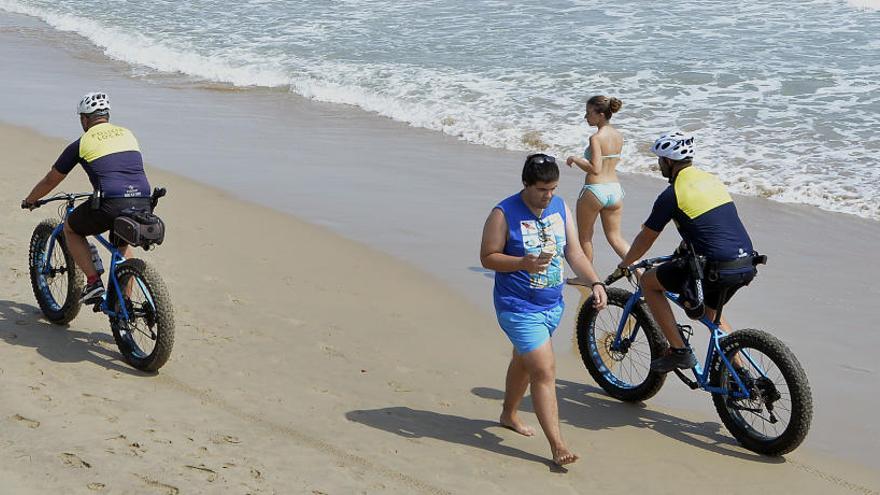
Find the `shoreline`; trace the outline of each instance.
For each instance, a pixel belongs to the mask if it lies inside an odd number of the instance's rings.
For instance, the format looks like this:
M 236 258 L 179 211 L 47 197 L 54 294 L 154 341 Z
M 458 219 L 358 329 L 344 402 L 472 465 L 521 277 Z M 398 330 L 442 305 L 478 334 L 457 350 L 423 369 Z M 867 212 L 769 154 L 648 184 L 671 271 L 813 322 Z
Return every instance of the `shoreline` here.
M 494 153 L 520 157 L 527 152 L 489 146 L 468 140 L 463 137 L 447 134 L 439 130 L 422 127 L 386 116 L 374 110 L 367 110 L 352 104 L 324 101 L 303 96 L 281 86 L 243 86 L 203 79 L 191 74 L 159 72 L 148 67 L 110 57 L 90 39 L 72 31 L 63 31 L 52 27 L 39 17 L 3 11 L 0 15 L 0 35 L 23 34 L 33 44 L 50 46 L 54 51 L 65 52 L 68 57 L 80 59 L 87 68 L 82 69 L 89 72 L 96 67 L 101 78 L 124 79 L 133 85 L 160 87 L 178 92 L 201 91 L 240 95 L 252 101 L 263 100 L 259 108 L 275 110 L 277 119 L 284 111 L 290 112 L 315 113 L 323 117 L 356 119 L 356 128 L 378 126 L 384 129 L 417 135 L 428 136 L 427 140 L 436 143 L 454 143 L 449 147 L 484 148 Z M 880 217 L 863 216 L 856 213 L 819 208 L 812 203 L 794 201 L 790 198 L 770 199 L 775 187 L 764 184 L 757 188 L 754 195 L 736 194 L 746 198 L 767 199 L 773 206 L 814 208 L 824 213 L 840 214 L 879 223 Z M 47 115 L 42 115 L 39 121 L 26 124 L 50 135 L 60 135 L 57 126 L 47 126 Z M 639 178 L 656 179 L 654 175 L 645 172 L 649 167 L 638 165 L 635 170 L 622 174 Z M 627 140 L 626 146 L 630 153 L 647 148 L 650 143 Z M 827 191 L 824 196 L 827 202 L 833 202 L 838 191 Z M 652 156 L 648 154 L 634 159 L 639 162 L 652 162 Z M 736 183 L 748 183 L 744 178 L 730 181 L 729 187 L 736 187 Z M 229 104 L 230 100 L 213 99 L 209 104 Z M 524 136 L 522 146 L 529 147 L 529 138 Z M 847 192 L 837 199 L 842 201 L 848 199 Z M 714 162 L 724 161 L 725 157 L 715 157 Z M 134 101 L 138 114 L 143 109 Z M 541 146 L 539 140 L 532 145 Z M 222 113 L 213 117 L 223 117 Z
M 153 253 L 137 252 L 157 267 L 171 290 L 177 322 L 176 344 L 168 365 L 155 377 L 138 373 L 121 362 L 102 315 L 82 314 L 65 330 L 41 321 L 23 266 L 30 229 L 51 211 L 20 212 L 14 192 L 30 183 L 28 175 L 66 143 L 0 124 L 0 142 L 23 144 L 14 168 L 16 180 L 4 183 L 1 287 L 8 300 L 0 301 L 0 337 L 4 342 L 3 387 L 0 411 L 10 431 L 3 460 L 34 487 L 97 487 L 126 492 L 149 486 L 188 491 L 216 490 L 270 493 L 296 488 L 330 493 L 363 490 L 396 493 L 502 493 L 513 487 L 620 489 L 617 479 L 629 470 L 618 459 L 640 463 L 640 477 L 624 483 L 631 490 L 671 486 L 678 478 L 653 460 L 672 455 L 679 467 L 694 471 L 689 487 L 704 488 L 750 479 L 749 486 L 777 487 L 807 493 L 875 493 L 880 483 L 873 471 L 806 444 L 783 460 L 761 458 L 737 446 L 711 414 L 661 406 L 658 401 L 635 407 L 609 399 L 586 379 L 575 363 L 558 350 L 560 409 L 563 430 L 570 444 L 586 456 L 562 478 L 548 473 L 545 441 L 520 437 L 497 425 L 508 347 L 491 316 L 426 274 L 384 254 L 266 207 L 245 203 L 228 193 L 149 167 L 151 181 L 175 187 L 159 207 L 169 229 L 166 243 Z M 254 241 L 281 247 L 284 260 L 309 259 L 309 263 L 279 263 L 270 252 L 254 251 Z M 84 173 L 64 185 L 86 187 Z M 534 422 L 527 398 L 523 416 Z M 231 222 L 238 227 L 235 238 L 225 230 Z
M 134 130 L 144 149 L 145 161 L 229 192 L 231 196 L 267 206 L 383 252 L 430 274 L 491 316 L 492 276 L 480 267 L 477 254 L 483 222 L 494 203 L 519 188 L 521 155 L 470 144 L 353 109 L 273 93 L 219 92 L 142 81 L 126 76 L 121 64 L 109 66 L 94 60 L 73 60 L 67 51 L 37 39 L 0 44 L 0 52 L 31 61 L 18 67 L 17 78 L 0 81 L 1 95 L 38 94 L 42 97 L 7 99 L 7 110 L 26 117 L 22 124 L 50 134 L 67 134 L 67 140 L 79 135 L 78 123 L 63 110 L 95 84 L 111 88 L 117 105 L 113 121 Z M 880 242 L 880 222 L 821 211 L 809 206 L 787 206 L 764 199 L 736 196 L 737 205 L 758 250 L 770 256 L 770 262 L 750 289 L 739 292 L 727 312 L 736 328 L 757 327 L 769 330 L 790 345 L 809 372 L 817 399 L 817 417 L 830 414 L 829 427 L 817 426 L 808 441 L 818 440 L 827 452 L 858 459 L 848 448 L 838 447 L 834 424 L 841 416 L 831 411 L 831 404 L 849 404 L 866 426 L 877 401 L 860 393 L 862 387 L 875 385 L 879 371 L 869 350 L 878 337 L 857 330 L 869 327 L 867 308 L 880 294 L 869 282 L 880 275 L 880 269 L 868 265 L 859 277 L 845 259 L 867 259 Z M 624 236 L 631 240 L 665 183 L 661 179 L 630 175 L 622 177 L 627 194 L 622 223 Z M 571 340 L 576 312 L 570 308 L 553 338 L 560 360 L 571 364 L 572 376 L 587 378 Z M 661 405 L 707 412 L 705 396 L 670 386 L 654 400 Z M 563 167 L 559 193 L 572 206 L 583 178 L 579 172 Z M 617 258 L 598 231 L 595 237 L 597 272 L 611 273 Z M 677 245 L 677 235 L 670 225 L 651 253 L 665 254 Z M 846 426 L 848 437 L 867 450 L 875 449 L 857 427 Z M 851 305 L 840 295 L 855 291 L 866 304 Z M 829 297 L 816 299 L 814 286 L 820 278 Z M 579 296 L 577 289 L 565 287 L 569 309 Z M 854 328 L 840 336 L 823 332 L 823 328 Z M 61 73 L 68 84 L 60 91 L 54 82 Z M 825 266 L 826 273 L 812 274 L 817 266 Z M 43 168 L 54 162 L 55 156 L 47 156 Z M 31 112 L 17 113 L 18 106 L 29 108 Z
M 521 155 L 472 145 L 352 109 L 296 100 L 283 95 L 218 92 L 129 81 L 116 70 L 90 61 L 91 77 L 118 89 L 124 105 L 113 122 L 132 128 L 144 145 L 147 164 L 175 164 L 197 157 L 202 159 L 169 172 L 149 168 L 154 185 L 174 185 L 160 208 L 174 217 L 168 245 L 147 257 L 157 262 L 178 306 L 180 340 L 168 368 L 157 377 L 134 376 L 117 360 L 103 320 L 90 317 L 59 333 L 35 317 L 26 274 L 21 272 L 22 250 L 37 217 L 17 211 L 17 190 L 29 188 L 45 171 L 68 140 L 48 139 L 24 128 L 76 138 L 76 120 L 65 111 L 86 79 L 81 69 L 36 41 L 26 54 L 47 54 L 6 83 L 23 91 L 49 91 L 23 126 L 0 125 L 13 147 L 5 203 L 10 232 L 2 237 L 7 295 L 0 332 L 15 355 L 2 370 L 14 387 L 4 402 L 25 394 L 24 411 L 4 410 L 4 417 L 38 417 L 44 426 L 23 433 L 66 436 L 61 405 L 47 411 L 34 387 L 52 391 L 52 400 L 73 407 L 76 426 L 112 437 L 112 426 L 88 419 L 89 411 L 125 410 L 126 437 L 143 446 L 146 438 L 135 412 L 112 397 L 95 407 L 94 397 L 105 387 L 126 398 L 158 391 L 167 406 L 208 409 L 223 425 L 248 431 L 247 456 L 263 463 L 253 469 L 284 479 L 285 466 L 260 454 L 278 445 L 270 438 L 272 427 L 284 432 L 298 468 L 307 468 L 310 487 L 331 468 L 315 466 L 308 454 L 317 451 L 324 462 L 344 464 L 338 491 L 360 486 L 359 472 L 389 491 L 471 491 L 475 483 L 491 492 L 529 482 L 516 471 L 548 481 L 539 460 L 546 455 L 542 441 L 528 443 L 493 428 L 508 348 L 491 314 L 491 281 L 478 265 L 479 230 L 492 204 L 517 188 Z M 733 445 L 704 395 L 691 393 L 672 380 L 650 404 L 635 409 L 607 399 L 592 383 L 569 343 L 580 292 L 566 287 L 568 310 L 555 340 L 566 434 L 585 453 L 606 452 L 622 460 L 637 450 L 645 461 L 673 452 L 685 466 L 709 466 L 752 474 L 772 486 L 803 486 L 806 492 L 859 492 L 858 486 L 876 491 L 877 427 L 870 422 L 879 400 L 863 392 L 876 387 L 878 371 L 871 351 L 880 340 L 870 329 L 869 309 L 880 294 L 871 284 L 880 271 L 871 265 L 854 267 L 851 260 L 869 259 L 880 242 L 880 222 L 740 196 L 735 201 L 759 249 L 772 257 L 756 284 L 736 296 L 736 327 L 755 326 L 770 329 L 794 349 L 812 380 L 817 413 L 808 442 L 779 466 L 759 461 Z M 170 459 L 223 472 L 219 456 L 207 463 L 176 443 L 189 434 L 210 449 L 233 449 L 237 445 L 204 433 L 192 419 L 153 406 L 154 419 L 179 434 L 166 453 Z M 624 235 L 631 239 L 663 183 L 660 179 L 627 175 Z M 554 483 L 564 489 L 581 484 L 605 489 L 594 469 L 619 470 L 610 460 L 587 455 L 585 467 Z M 149 459 L 156 475 L 185 479 L 196 468 L 173 467 L 156 456 Z M 614 262 L 611 250 L 597 232 L 597 269 L 606 274 Z M 579 175 L 564 169 L 560 193 L 568 201 L 576 196 Z M 630 480 L 633 488 L 651 488 L 651 482 L 674 482 L 657 468 L 644 480 Z M 164 129 L 163 112 L 180 105 L 188 111 L 174 127 Z M 48 455 L 40 455 L 30 474 L 68 463 Z M 428 459 L 459 473 L 446 480 L 418 459 Z M 66 444 L 105 458 L 87 437 Z M 59 376 L 42 382 L 42 370 L 83 378 L 84 388 Z M 675 245 L 675 236 L 670 225 L 655 251 Z M 127 469 L 132 460 L 108 460 L 103 469 Z M 280 180 L 266 187 L 254 175 L 275 173 Z M 75 88 L 57 89 L 58 70 Z M 15 448 L 26 450 L 27 435 L 17 432 Z M 184 176 L 203 178 L 207 169 L 212 174 L 206 186 Z M 320 428 L 353 435 L 341 441 Z M 715 487 L 708 478 L 697 478 L 693 486 Z M 361 375 L 369 375 L 369 387 L 359 390 Z M 279 349 L 303 361 L 278 358 Z M 178 129 L 199 131 L 191 141 Z M 254 242 L 241 238 L 240 229 L 253 233 Z M 117 454 L 129 454 L 124 445 L 111 445 Z M 369 150 L 353 162 L 351 151 Z

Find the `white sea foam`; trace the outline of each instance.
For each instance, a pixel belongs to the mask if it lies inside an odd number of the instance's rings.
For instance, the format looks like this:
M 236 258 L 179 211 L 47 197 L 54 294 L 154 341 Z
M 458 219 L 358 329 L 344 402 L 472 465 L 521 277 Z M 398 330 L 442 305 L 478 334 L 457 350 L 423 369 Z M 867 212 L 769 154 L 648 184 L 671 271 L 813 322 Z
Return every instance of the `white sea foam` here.
M 80 16 L 53 12 L 44 8 L 34 7 L 14 0 L 0 0 L 0 8 L 11 12 L 24 14 L 39 18 L 54 28 L 83 36 L 102 49 L 107 56 L 120 61 L 149 67 L 162 72 L 187 74 L 212 81 L 228 83 L 239 86 L 285 86 L 290 82 L 284 72 L 273 68 L 239 64 L 220 56 L 205 56 L 197 54 L 196 47 L 172 47 L 163 42 L 139 33 L 126 31 Z
M 880 10 L 880 0 L 847 0 L 847 4 L 858 9 L 873 10 Z
M 350 104 L 415 126 L 440 131 L 471 142 L 517 150 L 541 148 L 557 154 L 580 153 L 589 131 L 582 120 L 583 103 L 591 94 L 604 93 L 622 97 L 625 108 L 614 119 L 628 138 L 622 170 L 654 174 L 647 144 L 659 133 L 678 126 L 697 133 L 699 160 L 708 164 L 738 192 L 785 202 L 805 203 L 880 220 L 880 169 L 876 129 L 880 127 L 880 61 L 877 49 L 878 14 L 854 11 L 838 0 L 815 0 L 789 4 L 770 0 L 707 5 L 696 0 L 685 1 L 680 12 L 666 12 L 648 0 L 610 7 L 595 1 L 563 1 L 553 6 L 522 2 L 460 3 L 450 2 L 290 2 L 284 5 L 258 0 L 235 3 L 195 0 L 163 10 L 148 3 L 109 3 L 92 0 L 0 0 L 0 9 L 36 16 L 55 28 L 84 36 L 113 58 L 138 66 L 137 76 L 150 70 L 182 74 L 237 86 L 285 87 L 303 96 L 327 102 Z M 655 21 L 661 14 L 668 23 L 690 27 L 686 38 L 663 30 Z M 859 9 L 877 1 L 850 0 Z

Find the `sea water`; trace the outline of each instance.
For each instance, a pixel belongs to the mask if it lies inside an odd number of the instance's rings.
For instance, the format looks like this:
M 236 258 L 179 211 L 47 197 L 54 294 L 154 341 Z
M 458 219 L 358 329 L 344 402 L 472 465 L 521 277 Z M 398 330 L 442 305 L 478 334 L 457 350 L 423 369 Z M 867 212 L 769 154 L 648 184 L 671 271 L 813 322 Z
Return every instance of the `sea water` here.
M 655 161 L 647 148 L 660 132 L 679 127 L 696 135 L 698 162 L 718 173 L 736 192 L 880 219 L 880 13 L 874 0 L 845 0 L 711 2 L 688 0 L 668 4 L 651 1 L 546 0 L 541 2 L 479 0 L 297 0 L 185 1 L 0 0 L 0 9 L 38 17 L 57 30 L 80 34 L 109 57 L 128 64 L 131 77 L 149 78 L 164 74 L 247 89 L 275 88 L 319 101 L 354 105 L 413 126 L 439 131 L 470 142 L 513 150 L 539 150 L 562 155 L 581 152 L 590 131 L 583 120 L 584 101 L 595 93 L 616 96 L 625 104 L 613 120 L 627 137 L 621 171 L 651 174 Z

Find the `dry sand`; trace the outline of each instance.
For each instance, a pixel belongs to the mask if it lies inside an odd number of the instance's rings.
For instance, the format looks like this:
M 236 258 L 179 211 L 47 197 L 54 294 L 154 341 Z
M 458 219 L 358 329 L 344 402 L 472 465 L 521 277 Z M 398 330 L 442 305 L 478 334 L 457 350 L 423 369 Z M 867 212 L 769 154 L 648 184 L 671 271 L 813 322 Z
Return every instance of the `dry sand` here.
M 551 468 L 545 439 L 521 437 L 496 425 L 509 347 L 490 315 L 425 274 L 390 257 L 270 209 L 239 201 L 220 191 L 150 168 L 151 181 L 170 190 L 158 211 L 170 225 L 166 245 L 142 256 L 158 267 L 171 291 L 177 322 L 176 344 L 170 362 L 156 376 L 139 373 L 121 361 L 104 317 L 84 312 L 68 327 L 53 326 L 42 319 L 31 292 L 26 265 L 28 236 L 38 221 L 54 214 L 53 207 L 25 213 L 17 204 L 66 144 L 17 127 L 1 126 L 0 145 L 5 150 L 0 205 L 0 349 L 0 416 L 4 432 L 0 454 L 0 493 L 277 493 L 334 494 L 361 493 L 620 493 L 681 493 L 682 486 L 693 492 L 742 493 L 764 490 L 779 493 L 878 493 L 878 476 L 866 468 L 802 448 L 784 459 L 764 459 L 737 446 L 715 417 L 679 410 L 621 404 L 604 396 L 569 359 L 560 361 L 559 395 L 563 434 L 583 459 L 565 473 Z M 83 172 L 77 170 L 62 186 L 62 190 L 88 190 Z M 526 400 L 524 417 L 537 423 Z

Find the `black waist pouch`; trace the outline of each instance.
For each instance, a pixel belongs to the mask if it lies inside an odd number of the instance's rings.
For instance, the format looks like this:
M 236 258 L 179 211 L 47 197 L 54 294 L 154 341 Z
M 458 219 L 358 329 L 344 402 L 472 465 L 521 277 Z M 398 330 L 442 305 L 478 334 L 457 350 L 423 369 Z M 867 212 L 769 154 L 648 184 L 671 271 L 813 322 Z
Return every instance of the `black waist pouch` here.
M 705 264 L 706 280 L 721 287 L 748 285 L 757 274 L 757 266 L 766 263 L 767 256 L 753 252 L 752 255 L 728 261 L 710 261 Z
M 146 250 L 155 245 L 160 245 L 164 241 L 165 229 L 164 223 L 161 218 L 149 211 L 141 209 L 127 208 L 120 213 L 114 220 L 113 231 L 114 235 L 123 241 L 133 246 L 140 247 Z

